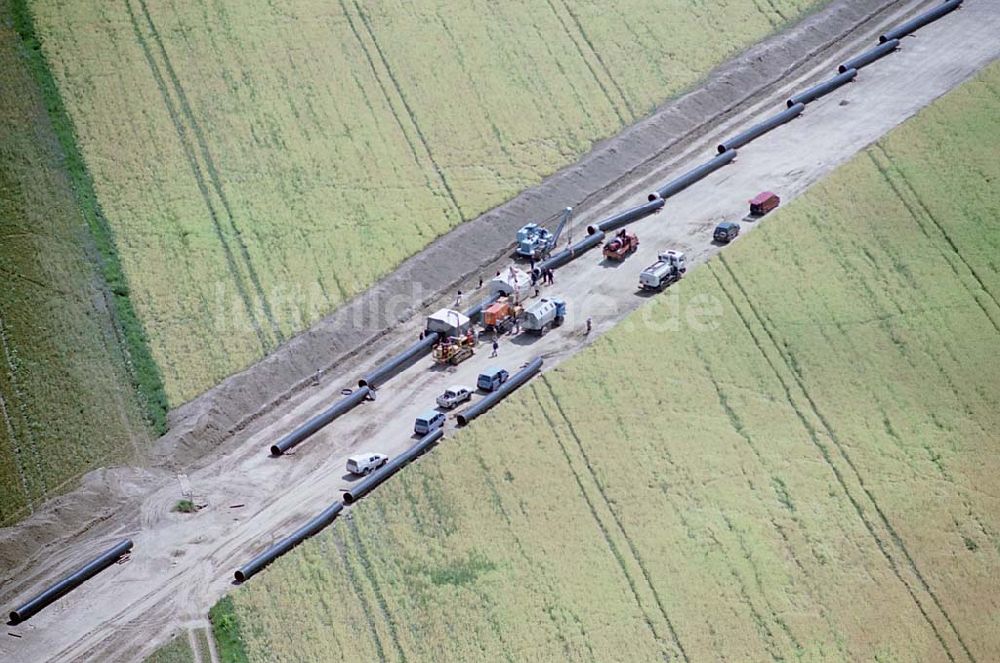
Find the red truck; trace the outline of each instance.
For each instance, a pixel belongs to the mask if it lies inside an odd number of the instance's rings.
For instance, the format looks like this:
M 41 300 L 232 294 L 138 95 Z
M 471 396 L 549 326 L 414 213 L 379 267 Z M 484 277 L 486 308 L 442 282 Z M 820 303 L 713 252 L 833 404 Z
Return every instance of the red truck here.
M 638 249 L 639 241 L 637 236 L 623 228 L 610 240 L 603 246 L 603 254 L 606 259 L 620 261 Z
M 750 207 L 750 214 L 753 216 L 763 216 L 780 205 L 780 199 L 775 193 L 768 191 L 760 193 L 754 198 L 749 201 Z

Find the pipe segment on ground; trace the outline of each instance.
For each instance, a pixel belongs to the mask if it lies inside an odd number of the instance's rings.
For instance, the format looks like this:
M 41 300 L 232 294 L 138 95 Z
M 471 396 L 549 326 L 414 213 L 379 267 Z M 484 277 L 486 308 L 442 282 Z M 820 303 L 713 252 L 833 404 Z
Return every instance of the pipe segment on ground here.
M 709 161 L 689 171 L 648 195 L 648 201 L 654 201 L 658 197 L 665 200 L 690 186 L 733 160 L 736 156 L 736 150 L 729 150 L 723 153 L 719 154 Z
M 864 52 L 839 66 L 838 71 L 841 73 L 845 73 L 851 69 L 860 69 L 872 63 L 894 51 L 898 47 L 900 43 L 898 39 L 892 39 Z
M 423 338 L 361 378 L 358 383 L 360 387 L 376 388 L 403 368 L 425 354 L 429 353 L 439 338 L 439 334 L 435 332 L 430 332 Z
M 836 76 L 795 95 L 786 101 L 786 105 L 790 109 L 799 104 L 806 104 L 830 93 L 854 79 L 857 75 L 857 69 L 853 68 L 849 68 Z
M 15 609 L 11 611 L 9 615 L 11 623 L 18 624 L 28 619 L 55 601 L 111 565 L 132 549 L 134 543 L 129 539 L 124 539 L 114 546 L 88 562 Z
M 956 9 L 962 4 L 962 0 L 948 0 L 942 4 L 898 26 L 879 36 L 879 43 L 885 43 L 897 39 L 901 39 L 920 28 L 936 20 Z
M 443 436 L 444 431 L 441 427 L 423 436 L 418 442 L 417 442 L 401 454 L 351 488 L 344 492 L 343 499 L 345 504 L 350 505 L 363 497 L 380 485 L 407 464 L 423 453 Z
M 654 213 L 661 209 L 666 202 L 662 199 L 658 197 L 656 199 L 624 211 L 602 221 L 595 225 L 591 225 L 587 227 L 587 232 L 592 235 L 597 230 L 608 232 L 615 230 L 635 221 Z
M 306 539 L 316 534 L 333 522 L 344 507 L 343 502 L 337 501 L 297 530 L 255 557 L 248 563 L 234 572 L 235 581 L 242 583 L 279 557 L 286 553 Z
M 591 248 L 601 243 L 605 236 L 601 230 L 596 233 L 590 233 L 586 238 L 550 257 L 536 266 L 533 272 L 536 278 L 541 276 L 544 270 L 549 269 L 554 269 L 563 266 Z
M 311 436 L 340 416 L 354 408 L 369 396 L 370 388 L 364 386 L 338 400 L 330 407 L 286 435 L 270 447 L 271 454 L 275 456 L 281 455 Z
M 543 363 L 542 357 L 537 357 L 521 370 L 507 380 L 504 384 L 484 398 L 457 415 L 459 425 L 464 426 L 491 408 L 512 392 L 518 388 L 539 371 Z
M 802 113 L 805 108 L 805 103 L 798 103 L 754 125 L 745 131 L 725 141 L 717 146 L 717 151 L 721 155 L 729 151 L 740 148 L 775 128 L 788 122 Z

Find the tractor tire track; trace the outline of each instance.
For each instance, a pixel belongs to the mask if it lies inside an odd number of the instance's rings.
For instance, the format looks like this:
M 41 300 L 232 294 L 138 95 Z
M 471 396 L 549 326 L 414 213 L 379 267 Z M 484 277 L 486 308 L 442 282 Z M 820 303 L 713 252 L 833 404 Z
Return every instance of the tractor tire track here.
M 361 612 L 364 616 L 367 623 L 380 661 L 386 661 L 385 650 L 374 621 L 372 608 L 362 589 L 358 576 L 350 559 L 345 549 L 346 543 L 339 538 L 339 532 L 334 537 L 334 544 L 340 556 L 343 567 L 347 573 L 349 584 L 354 590 L 362 609 Z
M 536 389 L 532 388 L 532 392 L 539 406 L 539 410 L 545 419 L 557 442 L 585 502 L 612 555 L 615 559 L 625 579 L 637 607 L 642 614 L 647 627 L 652 635 L 655 642 L 660 643 L 662 648 L 665 640 L 657 631 L 652 618 L 648 614 L 638 591 L 636 582 L 629 570 L 622 554 L 612 538 L 610 532 L 597 512 L 597 508 L 583 484 L 583 480 L 573 465 L 569 452 L 558 434 L 555 422 L 544 407 Z M 669 649 L 663 648 L 663 654 L 664 660 L 669 660 L 670 654 Z
M 393 644 L 399 656 L 399 660 L 404 662 L 407 660 L 405 652 L 399 639 L 395 623 L 391 615 L 381 588 L 369 559 L 368 551 L 363 539 L 360 534 L 353 518 L 348 520 L 347 529 L 352 537 L 366 576 L 371 586 L 379 609 L 385 621 Z
M 720 406 L 726 415 L 733 429 L 746 443 L 762 470 L 767 471 L 767 465 L 739 415 L 732 406 L 712 371 L 706 355 L 702 347 L 695 342 L 695 353 L 703 365 L 705 372 L 712 384 Z M 786 534 L 771 518 L 772 525 L 778 532 L 784 544 L 785 551 L 799 569 L 810 597 L 829 628 L 834 641 L 845 659 L 850 657 L 836 637 L 836 632 L 825 606 L 819 599 L 816 589 L 811 581 L 811 575 L 803 566 Z M 801 644 L 784 621 L 778 618 L 776 612 L 764 592 L 756 565 L 751 562 L 758 588 L 775 619 L 798 652 L 803 650 Z M 742 537 L 738 535 L 729 520 L 724 516 L 727 524 L 736 536 L 744 556 L 750 561 L 750 551 Z M 808 541 L 804 525 L 797 516 L 792 515 L 791 520 L 802 532 L 803 537 Z
M 12 520 L 26 509 L 28 513 L 33 513 L 34 511 L 27 479 L 25 474 L 21 457 L 21 453 L 5 400 L 2 391 L 0 391 L 0 415 L 2 415 L 4 422 L 11 444 L 11 453 L 20 481 L 25 499 L 25 506 L 7 515 L 0 523 L 4 523 Z
M 235 257 L 223 231 L 194 151 L 187 137 L 187 131 L 170 94 L 168 87 L 139 24 L 138 18 L 131 5 L 131 0 L 125 0 L 125 6 L 129 15 L 133 32 L 146 60 L 176 132 L 182 149 L 210 217 L 215 235 L 222 247 L 228 268 L 233 279 L 239 296 L 262 349 L 266 352 L 270 346 L 269 342 L 257 317 L 251 299 L 237 267 Z
M 553 14 L 557 19 L 573 45 L 606 99 L 610 107 L 617 117 L 619 121 L 619 126 L 626 126 L 628 122 L 612 98 L 611 94 L 586 56 L 583 49 L 577 41 L 572 35 L 573 33 L 566 21 L 560 14 L 553 3 L 553 0 L 546 0 Z
M 567 0 L 559 0 L 567 13 L 571 18 L 578 32 L 586 45 L 615 89 L 629 113 L 631 117 L 629 121 L 633 121 L 639 117 L 629 99 L 622 88 L 619 84 L 617 79 L 612 73 L 598 50 L 594 45 L 582 24 L 576 12 L 573 11 L 570 4 Z
M 242 233 L 236 223 L 236 219 L 223 187 L 222 182 L 203 131 L 196 118 L 185 91 L 168 55 L 167 51 L 149 11 L 145 0 L 138 0 L 149 27 L 151 33 L 163 60 L 164 66 L 172 84 L 180 106 L 196 139 L 210 182 L 224 209 L 246 268 L 249 279 L 257 295 L 262 310 L 269 323 L 272 332 L 279 345 L 284 340 L 284 336 L 272 311 L 256 270 L 249 254 L 248 248 L 242 237 Z
M 875 143 L 870 151 L 866 151 L 870 159 L 900 201 L 907 209 L 925 236 L 933 243 L 934 239 L 920 218 L 925 217 L 935 227 L 947 244 L 954 255 L 965 267 L 981 289 L 1000 310 L 1000 301 L 986 286 L 979 274 L 963 255 L 943 226 L 935 217 L 902 172 L 898 168 L 892 158 L 880 143 Z M 970 293 L 996 330 L 1000 333 L 1000 326 L 970 289 Z M 958 270 L 951 260 L 947 260 L 948 264 L 963 283 Z M 905 187 L 914 202 L 910 202 L 900 188 Z M 882 163 L 874 156 L 877 151 L 888 165 Z M 890 167 L 899 177 L 892 178 L 889 173 Z M 901 184 L 897 185 L 897 178 Z
M 385 55 L 376 37 L 374 30 L 368 17 L 357 0 L 352 2 L 363 26 L 393 87 L 400 102 L 404 108 L 427 157 L 433 168 L 453 207 L 459 215 L 460 220 L 464 222 L 466 218 L 443 169 L 435 159 L 430 144 L 417 121 L 416 114 L 408 101 L 401 85 L 395 75 L 388 59 Z M 376 71 L 372 59 L 364 45 L 348 12 L 345 5 L 345 0 L 340 0 L 341 5 L 354 33 L 365 52 L 366 57 L 372 65 L 373 72 Z M 381 85 L 381 78 L 378 77 Z
M 593 469 L 590 459 L 579 436 L 576 432 L 571 420 L 566 414 L 544 372 L 539 378 L 547 390 L 557 411 L 564 422 L 577 447 L 585 465 L 598 492 L 626 544 L 648 587 L 666 624 L 674 643 L 685 661 L 690 661 L 671 619 L 668 615 L 665 606 L 635 545 L 628 535 L 618 515 L 614 510 L 603 486 Z M 550 425 L 555 430 L 554 423 L 542 407 L 541 409 Z M 584 490 L 578 475 L 573 470 L 582 491 Z M 569 455 L 565 448 L 560 440 L 560 445 L 566 454 L 569 462 Z M 591 508 L 597 518 L 596 510 Z M 591 501 L 587 496 L 588 505 Z
M 137 14 L 132 6 L 132 0 L 124 0 L 134 34 L 146 60 L 176 132 L 182 149 L 210 217 L 215 235 L 219 241 L 239 296 L 263 351 L 268 352 L 271 348 L 271 343 L 258 319 L 256 310 L 251 294 L 237 263 L 237 258 L 223 230 L 220 216 L 212 201 L 208 183 L 200 165 L 197 152 L 188 135 L 183 116 L 186 99 L 181 89 L 167 82 L 144 34 Z M 140 1 L 151 32 L 166 63 L 164 67 L 175 81 L 176 75 L 166 58 L 166 53 L 144 4 Z M 194 129 L 193 118 L 188 117 L 197 139 L 200 129 Z M 171 87 L 179 98 L 176 104 L 170 92 Z M 206 156 L 203 149 L 202 158 Z
M 807 390 L 798 368 L 787 356 L 765 322 L 764 318 L 756 308 L 724 256 L 720 254 L 719 261 L 729 276 L 730 283 L 734 284 L 773 348 L 778 354 L 816 419 L 820 422 L 826 434 L 849 469 L 877 515 L 890 540 L 899 550 L 915 578 L 937 608 L 969 660 L 975 662 L 975 657 L 970 652 L 957 628 L 921 573 L 899 534 L 894 529 L 841 442 Z M 842 489 L 895 574 L 904 586 L 935 635 L 950 661 L 956 660 L 938 628 L 911 586 L 903 577 L 899 564 L 888 548 L 888 544 L 878 532 L 875 525 L 865 514 L 865 510 L 858 498 L 851 492 L 844 474 L 836 465 L 827 447 L 820 441 L 815 427 L 795 402 L 791 388 L 772 358 L 764 349 L 764 343 L 753 330 L 752 326 L 714 266 L 709 262 L 709 269 L 740 318 L 785 391 L 786 398 L 834 474 Z
M 2 348 L 7 369 L 8 382 L 13 400 L 13 405 L 22 422 L 22 434 L 21 442 L 27 446 L 27 452 L 23 454 L 26 458 L 22 458 L 22 449 L 13 435 L 15 429 L 13 419 L 9 418 L 10 411 L 4 406 L 4 415 L 12 435 L 12 443 L 16 446 L 19 463 L 19 472 L 25 471 L 25 478 L 28 478 L 27 469 L 20 461 L 28 460 L 37 475 L 24 485 L 32 490 L 26 493 L 29 509 L 33 510 L 33 502 L 37 499 L 43 502 L 48 494 L 46 482 L 47 473 L 45 471 L 38 442 L 32 430 L 34 423 L 27 408 L 28 400 L 19 387 L 17 375 L 18 363 L 16 355 L 7 336 L 4 321 L 0 317 L 0 344 Z

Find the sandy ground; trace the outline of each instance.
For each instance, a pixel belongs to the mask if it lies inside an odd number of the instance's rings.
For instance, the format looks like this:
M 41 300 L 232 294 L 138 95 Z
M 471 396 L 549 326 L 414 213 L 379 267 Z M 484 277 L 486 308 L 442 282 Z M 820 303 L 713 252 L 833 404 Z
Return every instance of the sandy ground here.
M 353 356 L 341 376 L 304 390 L 232 438 L 182 476 L 159 470 L 112 469 L 87 480 L 112 484 L 124 506 L 107 506 L 85 531 L 47 542 L 42 551 L 24 550 L 25 562 L 5 572 L 0 598 L 11 606 L 87 557 L 126 535 L 136 542 L 130 561 L 114 566 L 24 624 L 7 628 L 21 637 L 1 636 L 0 659 L 19 661 L 62 660 L 135 660 L 152 651 L 181 625 L 202 622 L 207 609 L 232 586 L 232 570 L 337 499 L 349 480 L 344 471 L 344 456 L 361 449 L 396 454 L 413 442 L 411 425 L 416 414 L 433 406 L 435 396 L 452 383 L 473 385 L 480 369 L 496 363 L 513 371 L 537 355 L 545 357 L 547 371 L 646 301 L 636 290 L 638 274 L 664 247 L 684 250 L 695 265 L 721 249 L 711 243 L 711 230 L 718 221 L 743 219 L 747 199 L 764 188 L 778 191 L 785 202 L 937 97 L 963 81 L 1000 55 L 1000 6 L 991 0 L 968 0 L 960 11 L 904 40 L 901 50 L 862 72 L 854 83 L 810 106 L 802 116 L 742 149 L 736 161 L 668 202 L 662 212 L 633 225 L 642 242 L 638 253 L 619 265 L 608 265 L 595 250 L 556 272 L 556 284 L 543 289 L 544 294 L 566 298 L 570 309 L 568 324 L 542 337 L 502 337 L 499 358 L 490 360 L 486 346 L 461 366 L 440 371 L 427 357 L 379 389 L 377 401 L 365 403 L 283 457 L 269 457 L 269 444 L 330 402 L 389 351 L 417 339 L 423 316 L 415 316 L 384 336 L 378 350 Z M 902 15 L 894 10 L 869 21 L 854 35 L 803 64 L 763 98 L 661 160 L 634 174 L 611 193 L 591 202 L 574 223 L 573 240 L 582 239 L 586 224 L 644 200 L 648 191 L 687 168 L 712 156 L 719 140 L 781 108 L 789 94 L 835 72 L 839 61 L 874 44 L 877 33 Z M 204 509 L 191 516 L 169 511 L 187 489 Z M 587 337 L 582 327 L 590 315 L 596 330 Z M 903 14 L 928 3 L 903 3 Z M 58 508 L 40 517 L 59 522 Z M 742 224 L 745 233 L 768 220 Z M 37 519 L 24 527 L 41 527 Z

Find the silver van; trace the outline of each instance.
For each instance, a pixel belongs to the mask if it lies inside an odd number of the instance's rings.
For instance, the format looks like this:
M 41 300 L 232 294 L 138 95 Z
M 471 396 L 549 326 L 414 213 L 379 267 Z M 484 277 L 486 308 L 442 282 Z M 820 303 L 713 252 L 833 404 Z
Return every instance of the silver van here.
M 414 432 L 418 435 L 425 435 L 444 425 L 446 419 L 445 414 L 432 410 L 428 410 L 417 417 L 414 426 Z

